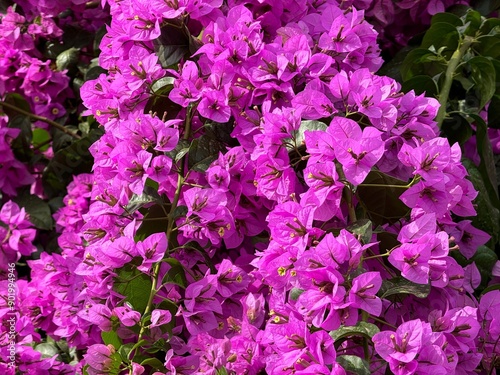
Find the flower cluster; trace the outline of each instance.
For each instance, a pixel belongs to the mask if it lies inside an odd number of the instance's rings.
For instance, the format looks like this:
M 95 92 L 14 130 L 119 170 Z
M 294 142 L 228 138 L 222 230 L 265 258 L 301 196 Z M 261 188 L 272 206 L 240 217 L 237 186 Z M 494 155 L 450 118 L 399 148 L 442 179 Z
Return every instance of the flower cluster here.
M 64 71 L 56 71 L 50 66 L 52 62 L 42 60 L 39 52 L 34 46 L 41 38 L 58 40 L 62 35 L 62 31 L 50 17 L 41 17 L 35 21 L 29 22 L 21 15 L 15 12 L 12 7 L 9 7 L 6 14 L 2 18 L 0 28 L 3 37 L 0 46 L 3 56 L 1 77 L 4 83 L 0 95 L 4 96 L 7 93 L 18 92 L 23 94 L 27 99 L 34 113 L 53 119 L 61 117 L 65 112 L 63 105 L 63 98 L 68 95 L 68 86 L 69 78 Z
M 12 196 L 16 195 L 16 188 L 25 185 L 31 184 L 35 181 L 33 177 L 29 172 L 25 164 L 18 160 L 17 160 L 11 147 L 14 140 L 19 136 L 21 131 L 20 129 L 10 128 L 7 125 L 7 117 L 4 115 L 0 117 L 0 150 L 1 154 L 0 159 L 0 190 L 4 193 Z
M 75 271 L 84 257 L 85 248 L 83 238 L 80 232 L 84 224 L 82 216 L 88 209 L 93 179 L 90 174 L 83 174 L 75 177 L 73 181 L 68 186 L 68 194 L 64 199 L 65 204 L 54 216 L 59 233 L 58 244 L 62 250 L 61 254 L 52 254 L 42 253 L 40 259 L 29 261 L 33 281 L 29 284 L 33 289 L 43 291 L 43 308 L 35 310 L 31 315 L 45 331 L 53 337 L 58 339 L 65 338 L 72 347 L 83 348 L 90 343 L 99 341 L 97 328 L 90 325 L 80 312 L 84 304 L 85 299 L 83 293 L 86 288 L 84 278 Z
M 34 113 L 52 119 L 59 118 L 65 114 L 65 109 L 62 102 L 68 94 L 69 77 L 63 72 L 53 70 L 50 60 L 44 61 L 34 44 L 43 38 L 52 39 L 59 39 L 63 32 L 50 17 L 41 17 L 35 21 L 29 22 L 21 15 L 15 12 L 13 8 L 9 7 L 6 14 L 2 16 L 0 26 L 2 37 L 0 41 L 1 60 L 0 77 L 2 81 L 0 88 L 0 97 L 4 98 L 7 94 L 20 93 L 26 98 L 30 107 Z M 26 165 L 15 158 L 12 154 L 2 153 L 2 161 L 0 169 L 0 175 L 3 182 L 1 188 L 4 193 L 11 195 L 16 195 L 16 188 L 31 184 L 35 181 Z M 2 116 L 0 127 L 3 134 L 0 147 L 10 150 L 10 139 L 19 137 L 20 129 L 7 129 L 7 119 L 14 123 L 15 119 Z M 34 125 L 43 129 L 47 129 L 47 124 L 39 121 Z M 18 113 L 14 113 L 10 116 L 14 117 Z
M 20 304 L 32 342 L 39 340 L 35 327 L 79 350 L 87 350 L 73 372 L 92 374 L 345 374 L 353 369 L 374 374 L 469 374 L 477 368 L 493 372 L 500 355 L 499 322 L 494 313 L 499 297 L 498 291 L 488 291 L 478 301 L 473 293 L 482 278 L 474 262 L 464 268 L 457 259 L 471 259 L 490 237 L 464 218 L 476 215 L 473 202 L 477 194 L 461 161 L 462 149 L 439 136 L 435 120 L 439 105 L 437 100 L 402 90 L 396 80 L 374 74 L 382 64 L 375 28 L 364 18 L 373 9 L 370 1 L 257 1 L 251 2 L 207 0 L 151 1 L 106 1 L 113 19 L 100 45 L 100 65 L 108 72 L 84 83 L 81 92 L 82 101 L 106 132 L 90 149 L 94 158 L 93 174 L 78 175 L 70 185 L 63 206 L 55 215 L 62 253 L 42 254 L 39 260 L 30 261 L 31 281 L 22 283 Z M 42 374 L 55 358 L 45 358 L 36 369 Z M 399 2 L 397 6 L 406 10 L 411 2 Z
M 43 289 L 39 289 L 25 280 L 16 280 L 16 287 L 15 310 L 13 314 L 6 298 L 0 299 L 0 317 L 3 323 L 0 327 L 0 369 L 8 374 L 12 373 L 12 369 L 9 350 L 9 341 L 10 325 L 8 321 L 15 321 L 16 362 L 14 367 L 22 374 L 70 374 L 75 373 L 74 366 L 63 362 L 59 359 L 57 353 L 45 352 L 43 356 L 43 345 L 37 349 L 34 344 L 41 341 L 40 329 L 48 329 L 50 324 L 43 324 L 37 317 L 51 307 L 51 300 Z M 7 295 L 7 281 L 3 279 L 0 283 L 0 290 Z
M 32 184 L 32 191 L 40 196 L 44 194 L 40 179 L 34 179 L 45 166 L 40 159 L 44 157 L 50 159 L 54 151 L 49 143 L 51 141 L 49 121 L 56 120 L 63 123 L 67 118 L 68 99 L 74 96 L 70 86 L 70 78 L 65 67 L 70 57 L 64 55 L 54 56 L 58 51 L 58 43 L 63 49 L 63 28 L 79 26 L 86 28 L 90 32 L 95 32 L 105 21 L 106 13 L 98 8 L 85 10 L 85 2 L 78 1 L 44 2 L 19 1 L 17 7 L 8 7 L 5 14 L 0 16 L 0 90 L 0 98 L 7 104 L 2 107 L 2 115 L 0 121 L 0 148 L 3 152 L 0 162 L 0 188 L 2 192 L 15 197 L 17 188 Z M 31 141 L 31 132 L 35 129 L 46 137 L 49 142 L 38 144 L 22 145 L 21 160 L 12 154 L 11 145 L 13 138 L 23 138 L 25 143 Z M 28 166 L 27 149 L 38 154 L 37 161 Z M 26 115 L 26 111 L 35 116 L 33 124 Z M 66 16 L 58 14 L 64 10 L 69 12 Z M 42 54 L 39 46 L 44 44 L 45 48 Z M 16 11 L 21 5 L 24 13 Z M 15 107 L 20 108 L 23 112 L 18 111 Z
M 29 220 L 29 217 L 26 213 L 24 208 L 20 208 L 16 203 L 9 201 L 2 206 L 0 213 L 0 257 L 2 260 L 0 271 L 7 271 L 7 264 L 17 262 L 21 256 L 28 256 L 37 249 L 33 245 L 33 241 L 36 235 L 36 231 Z

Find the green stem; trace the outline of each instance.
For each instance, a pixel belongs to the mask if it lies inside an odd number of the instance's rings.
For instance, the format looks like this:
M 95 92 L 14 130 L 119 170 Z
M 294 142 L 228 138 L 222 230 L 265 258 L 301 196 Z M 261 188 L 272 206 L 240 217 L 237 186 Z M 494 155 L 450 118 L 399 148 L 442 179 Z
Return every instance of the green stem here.
M 464 55 L 474 41 L 473 37 L 465 36 L 461 44 L 457 50 L 453 54 L 449 62 L 445 75 L 445 81 L 441 90 L 439 94 L 439 99 L 440 107 L 438 113 L 436 117 L 436 121 L 439 128 L 441 128 L 443 122 L 446 116 L 446 106 L 448 101 L 452 83 L 453 81 L 455 72 Z
M 346 181 L 344 184 L 348 191 L 346 193 L 344 189 L 345 195 L 344 193 L 348 207 L 348 212 L 350 221 L 353 223 L 357 221 L 357 219 L 354 206 L 353 205 L 352 198 L 353 194 L 352 190 L 351 185 L 346 179 L 341 163 L 335 162 L 336 166 L 336 169 L 339 176 L 339 180 L 342 181 Z
M 181 192 L 185 179 L 183 175 L 184 171 L 187 154 L 181 159 L 180 164 L 177 185 L 174 197 L 168 217 L 167 232 L 166 232 L 169 243 L 172 243 L 171 239 L 171 235 L 174 222 L 174 212 L 177 207 Z M 194 108 L 188 109 L 185 123 L 185 127 L 183 136 L 183 140 L 188 140 L 190 136 L 191 130 L 191 125 L 192 113 L 194 110 Z
M 173 242 L 171 238 L 172 230 L 175 219 L 174 214 L 176 208 L 179 201 L 184 180 L 183 176 L 186 158 L 186 155 L 180 160 L 180 165 L 176 191 L 168 215 L 168 221 L 166 234 L 169 246 Z M 147 304 L 143 315 L 146 316 L 151 311 L 153 303 L 153 299 L 157 292 L 158 276 L 162 262 L 160 261 L 153 265 L 152 284 Z M 192 113 L 195 110 L 192 108 L 188 110 L 186 118 L 183 139 L 188 140 L 190 136 Z M 146 327 L 144 323 L 141 327 L 138 337 L 138 341 L 140 341 Z
M 370 318 L 380 323 L 388 326 L 394 329 L 397 329 L 397 327 L 393 325 L 382 319 L 377 318 L 372 315 L 370 315 Z
M 51 143 L 52 141 L 51 137 L 50 139 L 49 139 L 45 141 L 40 143 L 33 146 L 33 150 L 37 150 Z
M 164 221 L 166 217 L 164 216 L 162 217 L 153 218 L 149 218 L 137 219 L 136 217 L 136 221 L 140 222 L 157 221 Z
M 2 101 L 0 101 L 0 105 L 13 110 L 19 113 L 28 117 L 30 117 L 36 120 L 44 122 L 71 136 L 76 139 L 81 139 L 81 138 L 78 134 L 74 133 L 62 125 L 45 117 L 39 116 L 35 114 L 28 112 L 13 105 Z
M 394 185 L 376 184 L 365 184 L 361 183 L 363 184 L 358 185 L 358 187 L 384 187 L 399 188 L 406 189 L 412 186 L 411 185 Z
M 495 365 L 496 360 L 498 356 L 496 354 L 493 358 L 490 370 L 488 375 L 492 375 L 494 370 L 496 366 Z M 499 344 L 500 338 L 500 336 L 496 341 L 493 348 L 493 352 L 495 352 L 498 342 Z
M 390 255 L 390 253 L 386 253 L 382 254 L 379 254 L 371 256 L 365 257 L 363 257 L 363 261 L 371 259 L 379 258 L 381 257 L 385 257 Z
M 413 178 L 408 184 L 404 185 L 381 184 L 366 184 L 362 183 L 357 187 L 383 187 L 400 188 L 407 189 L 411 187 L 421 180 L 421 176 L 417 174 Z
M 161 263 L 162 262 L 159 262 L 154 265 L 153 269 L 152 278 L 152 284 L 147 304 L 146 308 L 143 315 L 145 316 L 151 311 L 153 299 L 156 293 L 156 286 L 158 282 L 158 275 Z M 141 340 L 144 333 L 145 328 L 146 328 L 145 324 L 141 324 L 140 333 L 139 331 L 138 340 L 139 341 Z
M 365 337 L 363 337 L 363 348 L 364 358 L 369 364 L 370 362 L 370 355 L 368 343 L 368 339 Z M 368 313 L 366 311 L 362 311 L 362 321 L 367 322 L 369 314 L 368 316 Z

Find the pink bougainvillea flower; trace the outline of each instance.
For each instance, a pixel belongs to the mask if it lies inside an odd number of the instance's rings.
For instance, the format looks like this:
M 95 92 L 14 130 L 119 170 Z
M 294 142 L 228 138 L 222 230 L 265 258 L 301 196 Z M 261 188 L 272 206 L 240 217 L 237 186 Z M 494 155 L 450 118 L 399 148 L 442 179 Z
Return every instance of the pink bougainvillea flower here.
M 375 316 L 380 316 L 382 309 L 382 302 L 380 298 L 376 296 L 376 295 L 382 284 L 382 279 L 379 272 L 366 272 L 354 278 L 349 294 L 349 301 L 351 302 L 351 306 L 359 308 Z

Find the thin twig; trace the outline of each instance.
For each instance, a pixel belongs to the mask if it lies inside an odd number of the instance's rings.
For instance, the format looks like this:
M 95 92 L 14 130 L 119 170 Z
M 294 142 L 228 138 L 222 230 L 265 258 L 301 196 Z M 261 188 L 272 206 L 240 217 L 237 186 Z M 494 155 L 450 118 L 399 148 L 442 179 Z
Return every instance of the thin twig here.
M 446 106 L 448 101 L 452 83 L 453 81 L 455 72 L 464 55 L 470 46 L 475 40 L 471 37 L 466 35 L 462 43 L 459 47 L 453 54 L 449 62 L 445 75 L 445 80 L 443 86 L 439 95 L 439 99 L 440 107 L 437 114 L 436 119 L 437 124 L 440 129 L 444 120 L 446 116 Z
M 0 101 L 0 105 L 13 110 L 19 113 L 32 118 L 36 120 L 44 122 L 71 136 L 76 139 L 82 139 L 79 135 L 71 131 L 62 125 L 56 122 L 45 117 L 40 116 L 26 111 L 6 102 Z

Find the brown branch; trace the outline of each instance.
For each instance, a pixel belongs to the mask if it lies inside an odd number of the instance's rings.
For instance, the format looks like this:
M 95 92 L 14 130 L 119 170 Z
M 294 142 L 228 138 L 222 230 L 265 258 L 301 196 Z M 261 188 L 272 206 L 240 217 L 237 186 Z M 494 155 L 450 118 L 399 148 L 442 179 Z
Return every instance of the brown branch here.
M 44 122 L 71 136 L 76 139 L 81 139 L 81 136 L 71 131 L 62 125 L 56 122 L 45 117 L 39 116 L 30 112 L 28 112 L 13 105 L 2 101 L 0 101 L 0 105 L 13 110 L 19 113 L 32 118 L 36 120 Z

